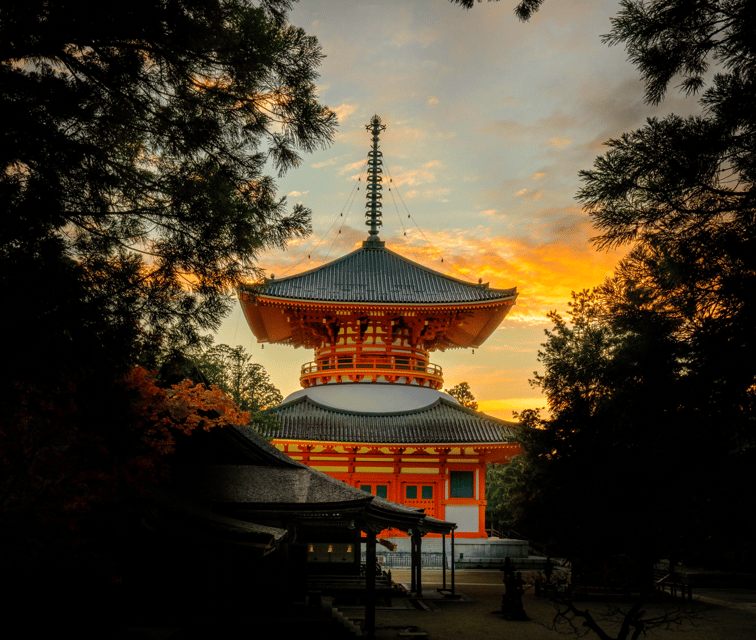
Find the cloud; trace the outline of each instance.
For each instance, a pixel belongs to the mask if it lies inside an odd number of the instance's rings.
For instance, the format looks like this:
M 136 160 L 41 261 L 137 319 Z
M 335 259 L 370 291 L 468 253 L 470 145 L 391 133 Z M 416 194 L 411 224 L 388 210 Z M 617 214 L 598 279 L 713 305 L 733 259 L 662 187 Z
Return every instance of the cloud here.
M 482 133 L 487 134 L 493 134 L 500 135 L 504 137 L 511 137 L 522 132 L 523 127 L 523 123 L 513 120 L 497 120 L 483 129 Z
M 310 165 L 312 168 L 316 168 L 316 169 L 335 164 L 337 162 L 337 158 L 331 158 L 331 159 Z
M 274 273 L 278 278 L 297 274 L 315 268 L 344 255 L 359 247 L 366 236 L 366 231 L 345 224 L 340 227 L 334 226 L 327 238 L 316 244 L 312 237 L 292 240 L 287 243 L 287 250 L 282 252 L 278 249 L 269 249 L 262 253 L 258 264 L 263 265 L 267 274 Z
M 514 413 L 519 413 L 526 409 L 542 408 L 546 408 L 547 402 L 545 398 L 540 396 L 512 398 L 490 400 L 478 400 L 478 410 L 499 419 L 511 421 L 515 418 Z M 541 414 L 546 415 L 546 411 Z
M 483 215 L 490 216 L 496 214 L 498 210 L 496 209 L 488 209 L 490 210 L 486 210 L 479 212 L 479 215 Z
M 296 197 L 309 193 L 309 189 L 308 191 L 301 192 L 294 190 L 296 191 L 291 191 L 287 196 Z
M 339 122 L 342 122 L 356 110 L 359 105 L 358 104 L 350 105 L 343 102 L 341 105 L 333 109 L 332 109 L 338 118 Z
M 403 195 L 408 198 L 436 199 L 449 194 L 452 190 L 448 188 L 443 188 L 434 190 L 430 189 L 423 190 L 413 189 Z M 440 202 L 446 202 L 446 199 L 441 199 Z
M 562 148 L 572 143 L 572 140 L 567 139 L 559 137 L 553 137 L 549 139 L 550 143 L 559 148 Z
M 532 192 L 534 191 L 524 188 L 515 193 L 516 196 L 527 196 L 533 200 L 537 200 L 541 198 L 542 194 L 540 191 Z
M 426 170 L 410 170 L 403 173 L 395 174 L 391 176 L 393 180 L 393 186 L 400 186 L 405 185 L 416 186 L 430 182 L 434 182 L 436 178 L 434 173 Z
M 434 97 L 430 97 L 428 100 L 428 104 L 433 105 L 438 104 L 439 102 L 438 98 Z
M 531 353 L 532 349 L 528 346 L 522 346 L 520 345 L 516 346 L 504 344 L 500 345 L 490 345 L 486 344 L 485 350 L 491 352 L 499 352 L 522 353 Z
M 423 168 L 428 168 L 438 166 L 440 166 L 440 162 L 436 160 L 433 161 L 430 161 L 421 166 L 425 167 Z
M 534 174 L 531 179 L 535 180 L 543 177 L 546 176 L 546 173 L 540 172 Z
M 450 139 L 456 136 L 456 132 L 439 132 L 435 134 L 437 135 L 435 136 L 445 139 Z
M 402 47 L 413 42 L 417 42 L 426 47 L 430 44 L 438 39 L 440 35 L 440 30 L 426 27 L 420 29 L 414 30 L 408 27 L 396 29 L 393 34 L 390 44 L 398 47 Z M 394 23 L 394 27 L 398 26 Z
M 364 167 L 366 164 L 366 160 L 360 160 L 360 161 L 348 164 L 342 167 L 338 170 L 339 175 L 342 175 L 347 172 L 355 169 Z

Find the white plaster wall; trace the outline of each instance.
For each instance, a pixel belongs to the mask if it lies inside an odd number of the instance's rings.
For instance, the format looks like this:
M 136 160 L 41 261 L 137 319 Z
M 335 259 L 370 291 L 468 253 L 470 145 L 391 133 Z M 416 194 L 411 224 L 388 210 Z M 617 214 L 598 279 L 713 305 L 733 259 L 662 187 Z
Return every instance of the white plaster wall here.
M 474 505 L 446 505 L 444 519 L 448 522 L 455 522 L 458 526 L 455 533 L 478 532 L 479 512 L 479 507 Z

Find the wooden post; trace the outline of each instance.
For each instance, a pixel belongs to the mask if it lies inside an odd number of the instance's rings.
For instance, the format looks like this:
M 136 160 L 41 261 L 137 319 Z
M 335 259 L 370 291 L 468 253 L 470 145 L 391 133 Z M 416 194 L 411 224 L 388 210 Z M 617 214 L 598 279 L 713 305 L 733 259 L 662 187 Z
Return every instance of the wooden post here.
M 410 592 L 413 593 L 416 589 L 416 565 L 417 559 L 416 555 L 415 534 L 413 530 L 410 539 L 410 548 L 411 556 L 410 554 L 411 568 L 411 581 Z
M 416 596 L 422 596 L 422 536 L 420 532 L 417 532 L 417 589 Z
M 442 579 L 443 585 L 442 587 L 445 592 L 446 588 L 446 540 L 444 532 L 442 533 L 442 574 L 443 578 Z
M 455 595 L 455 570 L 454 547 L 454 530 L 452 530 L 451 535 L 451 591 L 452 595 Z
M 419 531 L 413 530 L 411 537 L 411 554 L 412 572 L 411 591 L 417 595 L 422 595 L 422 587 L 421 566 L 422 562 L 421 547 L 421 541 L 422 537 Z
M 375 592 L 376 570 L 376 532 L 368 529 L 366 544 L 366 587 L 365 610 L 365 622 L 367 638 L 375 638 Z

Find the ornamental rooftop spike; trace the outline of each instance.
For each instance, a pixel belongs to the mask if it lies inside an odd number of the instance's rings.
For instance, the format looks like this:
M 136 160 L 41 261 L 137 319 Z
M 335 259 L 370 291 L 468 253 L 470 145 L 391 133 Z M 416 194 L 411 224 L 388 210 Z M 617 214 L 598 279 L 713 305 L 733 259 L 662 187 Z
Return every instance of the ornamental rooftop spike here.
M 382 196 L 382 153 L 378 150 L 379 134 L 386 129 L 379 116 L 374 115 L 369 124 L 365 126 L 366 130 L 372 134 L 372 148 L 368 155 L 367 183 L 366 196 L 366 225 L 370 227 L 368 239 L 362 243 L 364 248 L 384 247 L 385 243 L 379 239 L 378 231 L 382 224 L 381 200 Z

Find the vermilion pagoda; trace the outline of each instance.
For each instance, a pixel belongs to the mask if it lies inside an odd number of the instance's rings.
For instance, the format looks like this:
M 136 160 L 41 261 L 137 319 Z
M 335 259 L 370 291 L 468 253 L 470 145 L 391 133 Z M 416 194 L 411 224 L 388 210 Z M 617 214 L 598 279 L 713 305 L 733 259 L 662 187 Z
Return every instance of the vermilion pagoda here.
M 300 381 L 303 389 L 290 395 L 276 411 L 282 424 L 272 443 L 293 458 L 356 487 L 401 504 L 422 508 L 432 517 L 458 523 L 457 537 L 485 537 L 485 467 L 488 462 L 505 462 L 519 451 L 510 424 L 464 407 L 443 391 L 442 369 L 429 361 L 430 351 L 481 346 L 515 304 L 516 289 L 496 289 L 455 279 L 424 267 L 388 250 L 377 234 L 381 225 L 382 155 L 378 148 L 380 132 L 386 128 L 376 115 L 366 127 L 372 135 L 372 148 L 368 155 L 366 224 L 370 227 L 368 238 L 357 251 L 310 271 L 240 288 L 239 295 L 248 323 L 259 342 L 277 343 L 314 349 L 314 360 L 302 366 Z M 403 534 L 388 530 L 383 536 Z

